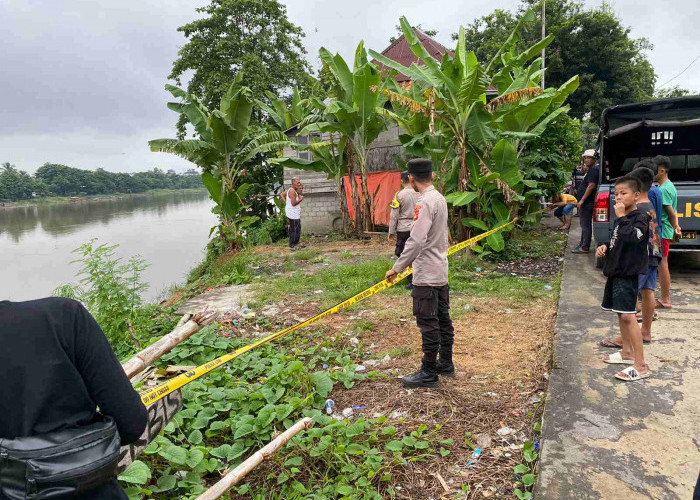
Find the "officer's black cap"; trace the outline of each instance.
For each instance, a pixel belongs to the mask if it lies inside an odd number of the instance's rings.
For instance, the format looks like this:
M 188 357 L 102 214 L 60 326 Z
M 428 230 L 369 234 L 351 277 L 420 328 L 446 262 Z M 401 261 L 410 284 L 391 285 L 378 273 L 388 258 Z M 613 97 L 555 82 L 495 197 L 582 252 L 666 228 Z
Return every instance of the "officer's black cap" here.
M 408 173 L 416 177 L 420 178 L 424 178 L 429 177 L 432 173 L 432 163 L 429 159 L 421 158 L 411 159 L 408 163 Z

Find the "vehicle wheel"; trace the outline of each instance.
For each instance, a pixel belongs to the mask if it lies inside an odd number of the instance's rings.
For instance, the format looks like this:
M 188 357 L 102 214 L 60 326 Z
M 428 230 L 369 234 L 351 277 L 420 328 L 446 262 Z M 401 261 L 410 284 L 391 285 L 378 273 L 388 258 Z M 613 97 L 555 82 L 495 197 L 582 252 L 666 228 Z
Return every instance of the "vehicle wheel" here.
M 596 257 L 596 268 L 601 269 L 603 268 L 604 264 L 604 256 L 603 258 L 599 257 Z

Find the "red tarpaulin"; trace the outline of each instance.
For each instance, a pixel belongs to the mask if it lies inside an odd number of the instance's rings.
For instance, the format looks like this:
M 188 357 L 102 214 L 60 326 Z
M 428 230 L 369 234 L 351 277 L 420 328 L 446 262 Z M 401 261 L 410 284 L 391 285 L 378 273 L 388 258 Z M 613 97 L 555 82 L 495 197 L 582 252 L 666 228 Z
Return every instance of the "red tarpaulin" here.
M 392 171 L 372 172 L 368 174 L 368 190 L 372 201 L 373 215 L 372 220 L 375 225 L 383 225 L 388 226 L 390 222 L 390 204 L 394 197 L 397 191 L 401 190 L 400 170 Z M 354 220 L 353 198 L 352 193 L 349 176 L 345 176 L 343 181 L 351 219 Z M 360 200 L 362 200 L 361 187 L 361 177 L 356 175 L 357 188 L 360 195 Z

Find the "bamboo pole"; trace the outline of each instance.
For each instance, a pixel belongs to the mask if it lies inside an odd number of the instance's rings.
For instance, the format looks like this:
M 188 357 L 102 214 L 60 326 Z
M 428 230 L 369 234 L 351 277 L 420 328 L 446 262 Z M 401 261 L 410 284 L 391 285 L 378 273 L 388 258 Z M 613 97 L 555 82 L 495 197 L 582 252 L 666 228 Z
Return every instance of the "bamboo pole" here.
M 197 498 L 197 500 L 214 500 L 219 498 L 234 486 L 240 482 L 245 476 L 264 460 L 270 458 L 278 449 L 284 445 L 294 436 L 298 433 L 309 428 L 313 425 L 312 419 L 307 417 L 299 421 L 292 426 L 254 454 L 234 469 L 230 471 L 219 481 Z
M 172 332 L 164 336 L 153 344 L 135 355 L 122 365 L 125 372 L 129 378 L 131 378 L 141 372 L 155 361 L 179 344 L 190 337 L 204 326 L 215 321 L 218 315 L 216 312 L 205 311 L 196 314 L 183 323 L 178 325 Z

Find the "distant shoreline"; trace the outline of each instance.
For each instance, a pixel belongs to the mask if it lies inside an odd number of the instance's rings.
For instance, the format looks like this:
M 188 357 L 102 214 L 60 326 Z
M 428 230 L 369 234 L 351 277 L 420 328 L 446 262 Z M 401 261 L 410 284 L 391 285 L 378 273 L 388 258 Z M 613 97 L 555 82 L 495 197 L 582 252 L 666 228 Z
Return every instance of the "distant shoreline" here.
M 50 205 L 104 201 L 124 199 L 124 198 L 146 196 L 182 193 L 207 192 L 205 187 L 199 188 L 171 189 L 154 189 L 138 193 L 118 193 L 80 196 L 75 197 L 59 196 L 54 196 L 30 199 L 28 200 L 20 200 L 13 202 L 0 203 L 0 209 L 5 208 L 21 207 L 45 205 Z

